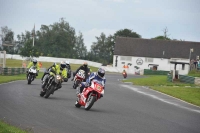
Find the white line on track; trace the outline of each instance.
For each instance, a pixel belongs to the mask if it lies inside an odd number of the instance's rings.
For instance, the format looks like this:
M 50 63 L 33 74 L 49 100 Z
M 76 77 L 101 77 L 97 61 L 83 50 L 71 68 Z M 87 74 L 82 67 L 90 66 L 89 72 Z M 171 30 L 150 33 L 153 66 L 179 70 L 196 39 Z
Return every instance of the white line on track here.
M 183 106 L 176 103 L 171 102 L 166 100 L 166 99 L 159 98 L 158 96 L 146 93 L 142 91 L 141 91 L 137 88 L 126 85 L 120 85 L 127 88 L 136 92 L 150 97 L 158 100 L 169 104 L 174 105 L 180 108 L 187 109 L 187 110 L 195 112 L 200 113 L 200 110 L 193 109 L 186 107 Z

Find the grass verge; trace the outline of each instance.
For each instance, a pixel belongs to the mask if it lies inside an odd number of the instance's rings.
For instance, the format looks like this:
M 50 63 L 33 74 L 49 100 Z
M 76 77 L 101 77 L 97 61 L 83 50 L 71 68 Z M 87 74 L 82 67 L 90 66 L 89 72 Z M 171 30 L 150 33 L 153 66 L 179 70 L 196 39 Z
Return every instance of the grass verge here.
M 192 104 L 196 105 L 200 107 L 200 87 L 193 84 L 189 84 L 178 82 L 168 82 L 167 80 L 167 76 L 155 75 L 151 76 L 147 76 L 146 78 L 134 79 L 123 80 L 123 82 L 131 82 L 135 85 L 147 86 L 154 90 L 170 95 L 177 98 L 185 101 Z
M 6 67 L 22 67 L 22 63 L 23 61 L 22 60 L 10 59 L 6 59 Z M 42 68 L 50 68 L 48 67 L 52 66 L 53 62 L 41 62 L 42 64 Z M 70 64 L 71 66 L 72 71 L 73 71 L 77 70 L 80 66 L 82 64 Z M 98 68 L 92 66 L 88 66 L 92 69 L 93 73 L 95 70 L 96 72 Z M 60 62 L 55 62 L 58 63 Z
M 3 83 L 5 83 L 18 80 L 26 80 L 26 74 L 20 74 L 18 75 L 8 75 L 10 76 L 6 75 L 0 75 L 0 84 Z M 39 72 L 38 77 L 37 75 L 36 79 L 41 79 L 41 78 L 43 74 L 42 72 Z
M 27 131 L 20 129 L 9 124 L 5 122 L 1 121 L 0 122 L 0 133 L 29 133 Z

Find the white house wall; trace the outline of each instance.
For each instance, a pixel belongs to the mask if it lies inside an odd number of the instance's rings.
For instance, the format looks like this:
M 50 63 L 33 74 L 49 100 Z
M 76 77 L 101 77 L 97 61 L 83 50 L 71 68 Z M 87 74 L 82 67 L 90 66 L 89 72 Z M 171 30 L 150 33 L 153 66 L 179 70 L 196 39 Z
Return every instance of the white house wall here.
M 147 57 L 131 57 L 131 61 L 123 60 L 122 57 L 123 56 L 118 55 L 114 55 L 113 60 L 113 67 L 115 67 L 116 60 L 116 56 L 118 56 L 117 59 L 118 60 L 117 63 L 117 67 L 121 72 L 124 69 L 129 73 L 134 74 L 137 70 L 138 69 L 134 68 L 135 66 L 139 67 L 142 72 L 145 69 L 151 69 L 149 68 L 153 66 L 149 66 L 149 64 L 156 64 L 158 65 L 157 70 L 168 71 L 174 70 L 174 64 L 170 64 L 169 61 L 169 59 L 153 58 L 153 62 L 146 62 L 145 59 Z M 182 66 L 181 64 L 177 64 L 176 66 L 176 70 L 180 71 L 179 72 L 179 74 L 184 74 L 182 75 L 188 74 L 189 66 L 190 65 L 185 65 L 185 69 L 183 70 L 182 71 Z M 128 68 L 122 68 L 124 67 L 122 66 L 129 64 L 127 63 L 131 63 L 133 65 L 127 65 L 130 67 Z M 141 65 L 139 64 L 137 64 L 137 60 L 140 59 L 143 61 Z M 125 64 L 122 64 L 123 61 Z M 130 56 L 129 57 L 130 59 Z

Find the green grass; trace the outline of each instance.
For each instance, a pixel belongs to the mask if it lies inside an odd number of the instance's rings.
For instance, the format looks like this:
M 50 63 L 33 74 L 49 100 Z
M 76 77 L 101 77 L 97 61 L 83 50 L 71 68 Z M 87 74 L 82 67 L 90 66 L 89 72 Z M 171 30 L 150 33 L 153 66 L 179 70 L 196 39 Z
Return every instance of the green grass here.
M 29 133 L 27 131 L 20 129 L 9 124 L 5 122 L 1 121 L 0 122 L 0 133 Z
M 3 83 L 5 83 L 18 80 L 26 80 L 26 74 L 20 74 L 18 75 L 8 75 L 10 76 L 4 75 L 0 75 L 0 84 Z M 36 79 L 41 79 L 41 78 L 43 74 L 42 72 L 39 72 L 38 77 L 37 75 Z
M 21 60 L 10 59 L 6 59 L 6 67 L 22 67 L 22 65 L 23 61 Z M 46 69 L 50 67 L 51 65 L 52 67 L 53 62 L 41 62 L 42 64 L 42 68 L 46 68 Z M 82 64 L 70 64 L 71 66 L 72 71 L 73 71 L 77 70 L 80 66 Z M 89 66 L 92 70 L 94 72 L 98 70 L 98 68 L 91 66 Z M 27 64 L 30 62 L 26 62 Z M 57 63 L 59 63 L 58 61 Z
M 160 85 L 165 86 L 186 86 L 191 85 L 189 86 L 194 86 L 194 84 L 189 84 L 178 82 L 167 82 L 167 76 L 165 75 L 150 75 L 152 76 L 148 76 L 145 78 L 129 79 L 123 81 L 130 82 L 131 82 L 136 85 L 147 86 L 162 86 Z
M 163 86 L 164 87 L 152 86 L 154 87 L 150 87 L 153 89 L 160 92 L 170 95 L 177 98 L 188 102 L 195 105 L 200 106 L 200 88 L 192 87 L 180 87 L 182 86 L 177 87 Z
M 200 70 L 194 70 L 190 71 L 191 72 L 187 75 L 189 76 L 198 77 L 200 77 Z
M 182 83 L 177 81 L 175 82 L 168 82 L 167 80 L 167 76 L 155 75 L 151 76 L 147 76 L 146 78 L 142 78 L 134 79 L 123 80 L 123 82 L 132 82 L 134 85 L 147 86 L 152 89 L 158 91 L 172 96 L 183 100 L 187 102 L 195 105 L 200 106 L 200 86 L 197 86 L 193 84 Z

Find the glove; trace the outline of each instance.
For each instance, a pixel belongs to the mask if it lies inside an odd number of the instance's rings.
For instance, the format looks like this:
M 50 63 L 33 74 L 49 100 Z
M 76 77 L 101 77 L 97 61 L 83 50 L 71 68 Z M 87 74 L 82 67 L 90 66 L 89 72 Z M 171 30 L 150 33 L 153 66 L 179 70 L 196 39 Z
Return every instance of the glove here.
M 88 84 L 87 82 L 85 85 L 85 88 L 90 86 L 89 82 Z

